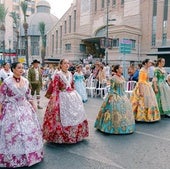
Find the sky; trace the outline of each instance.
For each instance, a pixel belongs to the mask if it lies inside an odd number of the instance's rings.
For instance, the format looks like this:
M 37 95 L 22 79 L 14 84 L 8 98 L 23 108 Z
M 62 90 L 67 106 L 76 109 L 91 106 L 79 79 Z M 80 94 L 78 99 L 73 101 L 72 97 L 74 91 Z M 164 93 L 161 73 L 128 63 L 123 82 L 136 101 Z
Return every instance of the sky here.
M 48 1 L 50 3 L 51 9 L 51 14 L 55 15 L 56 16 L 60 19 L 63 15 L 69 8 L 70 7 L 72 2 L 74 1 L 72 0 L 45 0 Z

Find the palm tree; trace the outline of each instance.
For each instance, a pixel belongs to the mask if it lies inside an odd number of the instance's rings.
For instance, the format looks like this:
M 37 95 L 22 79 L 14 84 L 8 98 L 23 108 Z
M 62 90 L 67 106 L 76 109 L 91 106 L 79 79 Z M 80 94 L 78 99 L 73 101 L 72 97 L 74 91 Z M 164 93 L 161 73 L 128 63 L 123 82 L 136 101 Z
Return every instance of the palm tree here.
M 42 42 L 41 49 L 41 53 L 42 63 L 44 66 L 44 60 L 46 52 L 45 48 L 46 50 L 46 42 L 45 29 L 45 23 L 44 22 L 40 22 L 39 25 L 39 29 L 41 36 Z
M 10 17 L 12 17 L 15 27 L 16 35 L 17 33 L 17 45 L 16 43 L 17 51 L 17 58 L 16 58 L 18 62 L 18 56 L 19 42 L 19 19 L 20 19 L 19 15 L 15 12 L 11 12 L 10 15 Z
M 21 2 L 21 7 L 24 17 L 24 21 L 23 26 L 25 34 L 25 47 L 26 61 L 27 66 L 29 67 L 28 51 L 28 37 L 27 32 L 28 28 L 28 24 L 26 20 L 26 14 L 28 6 L 27 2 L 25 0 Z
M 5 20 L 5 18 L 7 14 L 7 8 L 6 10 L 3 4 L 0 4 L 0 28 L 1 30 L 5 30 L 5 24 L 4 26 Z
M 5 49 L 5 20 L 7 13 L 7 8 L 6 10 L 3 4 L 0 4 L 0 35 L 2 35 L 0 38 L 2 47 L 3 49 L 3 53 Z M 5 58 L 2 59 L 5 60 Z

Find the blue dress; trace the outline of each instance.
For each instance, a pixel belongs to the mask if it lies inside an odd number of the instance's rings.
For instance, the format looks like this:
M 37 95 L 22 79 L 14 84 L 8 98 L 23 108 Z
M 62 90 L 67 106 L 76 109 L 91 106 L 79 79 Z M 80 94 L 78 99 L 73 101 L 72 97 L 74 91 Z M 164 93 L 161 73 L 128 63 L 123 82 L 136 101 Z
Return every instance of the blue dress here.
M 95 124 L 95 128 L 96 128 L 105 133 L 114 134 L 124 134 L 133 133 L 135 129 L 135 123 L 134 116 L 132 111 L 132 107 L 130 102 L 126 95 L 124 87 L 125 85 L 125 81 L 123 77 L 120 77 L 116 75 L 114 75 L 110 81 L 110 90 L 101 107 L 96 120 Z
M 75 72 L 74 75 L 74 82 L 76 91 L 78 92 L 82 99 L 82 100 L 84 103 L 87 102 L 87 94 L 85 85 L 84 80 L 85 80 L 84 77 L 83 73 L 81 73 Z

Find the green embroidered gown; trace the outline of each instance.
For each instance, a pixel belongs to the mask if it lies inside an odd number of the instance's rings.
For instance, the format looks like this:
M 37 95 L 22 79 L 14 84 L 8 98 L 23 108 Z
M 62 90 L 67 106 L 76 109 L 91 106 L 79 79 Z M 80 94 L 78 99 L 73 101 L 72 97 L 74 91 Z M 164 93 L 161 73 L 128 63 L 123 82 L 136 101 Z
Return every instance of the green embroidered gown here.
M 166 115 L 164 114 L 170 115 L 170 88 L 166 82 L 166 73 L 164 69 L 156 68 L 155 67 L 154 76 L 156 79 L 158 87 L 158 93 L 156 93 L 156 96 L 159 109 L 161 115 Z

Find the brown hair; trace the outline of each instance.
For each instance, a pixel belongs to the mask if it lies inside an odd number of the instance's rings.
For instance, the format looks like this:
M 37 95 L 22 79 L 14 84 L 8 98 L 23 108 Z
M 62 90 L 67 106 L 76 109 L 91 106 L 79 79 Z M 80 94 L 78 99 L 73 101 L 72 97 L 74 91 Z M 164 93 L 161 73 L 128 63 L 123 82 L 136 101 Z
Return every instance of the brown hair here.
M 118 64 L 119 65 L 115 65 L 113 69 L 113 72 L 117 73 L 118 68 L 119 70 L 120 65 Z

